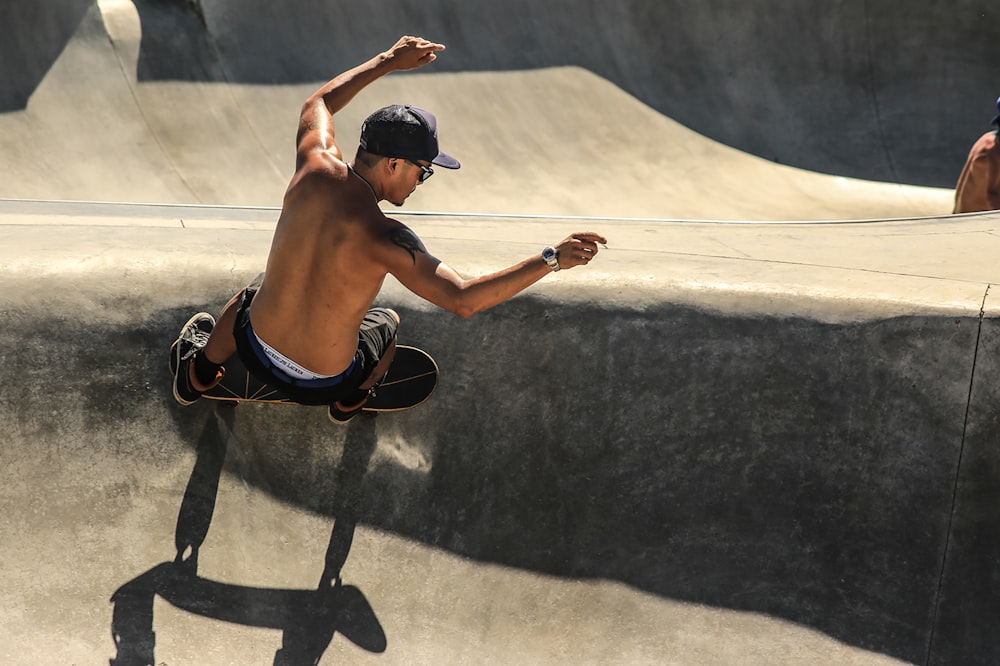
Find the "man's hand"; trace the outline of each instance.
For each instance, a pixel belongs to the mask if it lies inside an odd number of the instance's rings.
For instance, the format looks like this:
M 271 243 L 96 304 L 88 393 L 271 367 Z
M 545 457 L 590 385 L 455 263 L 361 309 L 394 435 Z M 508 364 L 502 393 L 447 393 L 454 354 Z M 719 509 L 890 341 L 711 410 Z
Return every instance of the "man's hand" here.
M 581 232 L 572 234 L 561 242 L 555 248 L 558 253 L 558 261 L 561 269 L 567 269 L 581 265 L 587 265 L 598 253 L 598 243 L 606 247 L 607 241 L 602 235 L 592 232 Z
M 436 59 L 436 52 L 447 48 L 442 44 L 435 43 L 420 37 L 404 36 L 397 41 L 395 45 L 385 52 L 395 70 L 408 70 L 423 66 Z

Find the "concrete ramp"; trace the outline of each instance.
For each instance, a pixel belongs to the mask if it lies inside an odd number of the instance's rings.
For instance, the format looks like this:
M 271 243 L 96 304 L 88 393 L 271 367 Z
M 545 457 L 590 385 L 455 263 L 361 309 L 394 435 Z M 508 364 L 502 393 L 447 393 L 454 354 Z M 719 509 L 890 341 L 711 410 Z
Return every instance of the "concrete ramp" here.
M 444 142 L 466 167 L 424 188 L 409 204 L 421 210 L 647 218 L 788 220 L 893 218 L 945 214 L 951 210 L 953 186 L 971 143 L 986 129 L 996 94 L 991 63 L 997 61 L 997 43 L 983 26 L 995 25 L 996 8 L 983 0 L 952 6 L 924 2 L 897 13 L 868 3 L 848 2 L 820 13 L 782 3 L 717 3 L 700 7 L 674 2 L 574 3 L 403 2 L 344 5 L 300 0 L 279 5 L 270 2 L 105 0 L 67 5 L 59 21 L 37 15 L 30 0 L 11 0 L 18 33 L 42 36 L 30 43 L 16 40 L 3 48 L 21 50 L 0 65 L 17 85 L 0 122 L 0 197 L 253 205 L 277 205 L 292 166 L 294 123 L 302 99 L 331 76 L 388 46 L 400 33 L 424 33 L 450 46 L 432 68 L 386 78 L 362 94 L 339 118 L 345 151 L 352 154 L 360 121 L 376 106 L 410 100 L 437 112 Z M 64 46 L 33 52 L 36 43 Z
M 272 211 L 176 207 L 7 205 L 1 266 L 3 482 L 3 557 L 13 584 L 6 587 L 0 638 L 7 663 L 71 662 L 248 664 L 274 663 L 369 663 L 987 664 L 998 658 L 993 567 L 1000 552 L 996 522 L 996 307 L 990 289 L 997 215 L 973 215 L 947 221 L 817 226 L 715 227 L 609 222 L 614 245 L 591 268 L 554 276 L 511 302 L 465 322 L 427 307 L 394 284 L 381 297 L 401 310 L 403 340 L 429 349 L 441 363 L 442 383 L 432 401 L 418 410 L 334 428 L 320 409 L 267 406 L 179 408 L 170 397 L 164 350 L 192 310 L 215 310 L 260 268 L 270 236 Z M 464 219 L 464 239 L 449 218 L 420 218 L 412 221 L 434 252 L 468 274 L 507 265 L 566 224 Z M 808 249 L 839 235 L 850 246 L 872 248 L 889 235 L 894 247 L 866 266 L 808 260 Z M 973 248 L 961 270 L 928 262 L 927 239 L 941 238 L 938 223 Z M 512 227 L 523 242 L 482 243 L 496 224 Z M 729 257 L 698 250 L 716 234 L 729 239 Z
M 852 0 L 820 8 L 774 0 L 752 3 L 727 0 L 701 4 L 675 0 L 511 2 L 472 1 L 374 2 L 348 11 L 318 0 L 296 0 L 293 12 L 265 0 L 201 0 L 205 18 L 234 82 L 250 83 L 328 79 L 327 66 L 352 66 L 354 55 L 401 34 L 436 34 L 451 49 L 440 70 L 481 74 L 500 71 L 522 72 L 567 66 L 585 69 L 608 81 L 646 105 L 702 135 L 772 161 L 816 171 L 878 181 L 951 187 L 965 157 L 972 128 L 982 128 L 992 116 L 997 82 L 991 67 L 1000 54 L 994 30 L 1000 10 L 988 0 L 970 0 L 947 4 L 918 0 L 905 6 Z M 612 133 L 618 142 L 641 146 L 656 133 L 655 128 L 621 121 L 581 126 L 584 135 Z M 582 102 L 570 98 L 560 114 L 536 117 L 538 135 L 562 120 L 580 103 L 594 113 L 613 102 L 597 96 Z M 487 110 L 492 96 L 472 107 Z M 310 49 L 303 58 L 303 39 Z

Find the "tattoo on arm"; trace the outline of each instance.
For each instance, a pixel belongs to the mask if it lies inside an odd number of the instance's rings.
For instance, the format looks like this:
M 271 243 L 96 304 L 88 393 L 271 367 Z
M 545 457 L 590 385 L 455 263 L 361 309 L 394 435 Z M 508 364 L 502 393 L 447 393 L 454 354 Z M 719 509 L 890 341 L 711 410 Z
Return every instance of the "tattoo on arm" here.
M 427 253 L 418 237 L 410 229 L 396 229 L 391 232 L 391 241 L 396 245 L 407 251 L 410 255 L 414 263 L 416 263 L 416 253 Z

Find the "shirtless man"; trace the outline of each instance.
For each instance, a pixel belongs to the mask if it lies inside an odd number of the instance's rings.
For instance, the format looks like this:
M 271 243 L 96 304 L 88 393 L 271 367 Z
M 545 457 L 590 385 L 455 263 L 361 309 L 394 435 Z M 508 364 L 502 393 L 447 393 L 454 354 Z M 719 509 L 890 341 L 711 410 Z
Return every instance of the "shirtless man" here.
M 371 307 L 388 273 L 418 296 L 464 318 L 503 302 L 555 270 L 589 264 L 606 240 L 595 232 L 578 233 L 510 267 L 469 281 L 430 254 L 411 228 L 383 214 L 377 203 L 383 199 L 400 206 L 434 172 L 433 165 L 456 170 L 460 162 L 439 150 L 434 115 L 418 107 L 393 105 L 374 112 L 362 126 L 360 145 L 353 164 L 346 163 L 335 141 L 333 115 L 347 105 L 360 90 L 391 71 L 415 69 L 434 61 L 444 45 L 405 35 L 386 51 L 331 80 L 310 97 L 302 107 L 297 136 L 296 171 L 287 188 L 264 273 L 223 308 L 217 327 L 211 315 L 201 313 L 190 320 L 172 350 L 175 368 L 174 395 L 180 404 L 190 405 L 222 378 L 222 364 L 236 351 L 253 374 L 302 403 L 330 405 L 330 419 L 341 424 L 361 410 L 372 385 L 385 374 L 394 351 L 399 318 L 393 310 Z

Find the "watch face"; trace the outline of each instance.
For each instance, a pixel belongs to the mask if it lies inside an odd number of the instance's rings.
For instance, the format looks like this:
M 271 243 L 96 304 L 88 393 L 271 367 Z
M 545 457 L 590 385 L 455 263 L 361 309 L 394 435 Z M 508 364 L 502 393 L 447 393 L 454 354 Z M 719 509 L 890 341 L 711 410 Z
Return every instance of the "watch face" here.
M 556 271 L 560 269 L 558 261 L 558 252 L 553 247 L 549 246 L 549 247 L 544 248 L 541 255 L 545 263 L 554 271 Z

